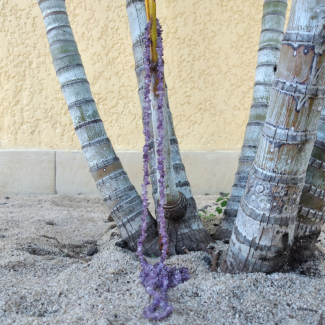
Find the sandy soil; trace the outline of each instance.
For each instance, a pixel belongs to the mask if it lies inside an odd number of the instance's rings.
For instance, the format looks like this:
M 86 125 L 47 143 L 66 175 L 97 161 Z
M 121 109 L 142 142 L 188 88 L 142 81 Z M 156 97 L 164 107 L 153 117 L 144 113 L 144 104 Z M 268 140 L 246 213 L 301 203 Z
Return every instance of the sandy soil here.
M 108 213 L 101 199 L 97 197 L 75 196 L 34 196 L 0 197 L 0 324 L 156 324 L 143 319 L 142 308 L 148 304 L 149 299 L 138 279 L 140 268 L 139 262 L 134 254 L 117 246 L 121 239 L 113 224 L 107 221 Z M 170 291 L 171 302 L 174 306 L 174 313 L 160 324 L 315 324 L 320 325 L 325 324 L 325 232 L 323 231 L 318 250 L 312 260 L 293 273 L 258 274 L 247 274 L 231 275 L 209 272 L 210 257 L 206 253 L 200 252 L 169 258 L 167 264 L 177 266 L 188 266 L 192 279 Z M 211 233 L 216 229 L 221 217 L 213 217 L 217 196 L 196 196 L 198 208 L 207 211 L 208 218 L 203 216 L 204 223 Z M 88 252 L 89 263 L 70 258 L 58 250 L 58 243 L 43 236 L 56 237 L 67 249 L 86 257 Z M 216 248 L 226 251 L 227 245 L 217 241 Z

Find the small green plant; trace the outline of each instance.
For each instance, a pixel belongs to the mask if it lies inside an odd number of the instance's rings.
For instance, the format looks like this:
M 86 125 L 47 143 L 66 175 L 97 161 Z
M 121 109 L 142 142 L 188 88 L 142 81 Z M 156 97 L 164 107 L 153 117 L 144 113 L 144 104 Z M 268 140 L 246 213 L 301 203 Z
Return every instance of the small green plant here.
M 217 206 L 215 210 L 219 215 L 222 214 L 226 207 L 228 202 L 229 194 L 230 193 L 222 193 L 222 195 L 216 200 L 216 204 Z
M 216 218 L 216 215 L 211 213 L 209 215 L 208 212 L 205 210 L 201 210 L 201 213 L 199 213 L 200 218 L 209 219 L 209 220 L 214 218 L 215 216 Z
M 222 193 L 221 195 L 216 201 L 215 205 L 217 205 L 216 209 L 215 210 L 219 215 L 222 214 L 225 209 L 226 205 L 227 206 L 229 195 L 229 193 Z M 206 219 L 210 220 L 217 216 L 215 215 L 217 214 L 209 213 L 207 212 L 209 211 L 203 209 L 199 210 L 199 215 L 201 219 Z

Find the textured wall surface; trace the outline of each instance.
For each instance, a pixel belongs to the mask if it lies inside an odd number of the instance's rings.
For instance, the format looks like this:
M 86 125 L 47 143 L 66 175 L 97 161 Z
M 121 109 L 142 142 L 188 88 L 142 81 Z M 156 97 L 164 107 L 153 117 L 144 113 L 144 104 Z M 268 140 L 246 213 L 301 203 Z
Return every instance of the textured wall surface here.
M 251 103 L 263 0 L 179 0 L 158 0 L 158 16 L 164 28 L 166 75 L 169 91 L 169 99 L 181 150 L 198 150 L 215 151 L 240 149 Z M 43 22 L 36 0 L 11 0 L 0 2 L 0 149 L 22 148 L 41 149 L 80 149 L 79 144 L 52 65 Z M 99 111 L 115 149 L 122 150 L 141 150 L 143 143 L 142 126 L 132 51 L 124 0 L 66 0 L 71 23 Z

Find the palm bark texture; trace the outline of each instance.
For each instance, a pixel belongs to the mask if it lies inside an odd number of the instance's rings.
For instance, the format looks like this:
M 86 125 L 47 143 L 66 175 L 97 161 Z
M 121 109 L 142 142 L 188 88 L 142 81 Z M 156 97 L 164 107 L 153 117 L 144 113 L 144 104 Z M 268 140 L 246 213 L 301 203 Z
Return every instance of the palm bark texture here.
M 290 252 L 290 264 L 294 266 L 308 260 L 314 252 L 316 247 L 315 245 L 321 232 L 321 229 L 325 222 L 325 201 L 324 203 L 325 197 L 325 107 L 323 107 L 322 113 L 319 122 L 317 132 L 317 139 L 314 146 L 307 170 L 305 185 L 302 192 L 296 225 L 294 242 Z
M 271 272 L 281 269 L 287 263 L 289 251 L 293 243 L 296 218 L 299 207 L 300 198 L 305 181 L 307 167 L 316 138 L 317 127 L 324 101 L 325 90 L 324 85 L 325 81 L 323 68 L 325 60 L 324 49 L 324 22 L 322 11 L 324 0 L 294 0 L 292 6 L 287 30 L 283 38 L 278 70 L 273 84 L 268 112 L 255 159 L 250 172 L 246 187 L 235 222 L 226 258 L 222 265 L 223 271 L 232 272 Z
M 81 144 L 83 152 L 89 166 L 90 172 L 112 216 L 116 222 L 122 237 L 132 251 L 136 251 L 141 228 L 142 201 L 127 175 L 108 138 L 91 92 L 90 88 L 69 21 L 64 0 L 37 0 L 42 13 L 54 67 L 74 125 L 76 133 Z M 157 221 L 149 214 L 147 218 L 147 235 L 143 250 L 147 254 L 159 254 L 159 248 L 157 236 Z
M 224 212 L 224 216 L 214 236 L 217 240 L 229 239 L 231 235 L 235 218 L 236 218 L 241 198 L 244 193 L 250 169 L 255 158 L 261 133 L 263 128 L 269 105 L 270 93 L 279 60 L 287 7 L 287 0 L 264 0 L 262 23 L 262 29 L 260 38 L 254 88 L 253 99 L 242 148 L 239 163 L 231 193 L 227 206 Z
M 171 162 L 172 167 L 171 169 L 177 190 L 184 195 L 187 200 L 187 209 L 185 217 L 179 220 L 166 220 L 166 224 L 169 241 L 169 254 L 182 253 L 184 246 L 191 250 L 196 250 L 198 243 L 208 244 L 212 239 L 204 227 L 197 212 L 195 200 L 194 200 L 181 157 L 177 140 L 174 128 L 168 100 L 167 85 L 165 85 L 165 105 L 164 110 L 168 118 L 168 126 Z M 145 0 L 126 0 L 126 5 L 133 47 L 133 51 L 135 63 L 135 69 L 138 85 L 138 90 L 142 111 L 144 106 L 144 79 L 145 75 L 143 55 L 144 49 L 143 39 L 145 27 L 147 23 L 147 18 L 145 4 Z M 156 209 L 157 207 L 159 198 L 155 148 L 154 137 L 150 143 L 150 157 L 149 164 L 151 181 Z

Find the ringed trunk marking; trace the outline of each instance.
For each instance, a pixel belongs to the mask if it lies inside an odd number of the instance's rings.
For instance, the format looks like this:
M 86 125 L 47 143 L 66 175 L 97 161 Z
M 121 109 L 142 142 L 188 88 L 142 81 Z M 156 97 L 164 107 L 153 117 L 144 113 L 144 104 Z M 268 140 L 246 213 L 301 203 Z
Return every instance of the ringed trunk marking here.
M 249 171 L 256 156 L 259 139 L 266 117 L 267 110 L 269 106 L 270 93 L 275 74 L 279 67 L 277 67 L 279 59 L 287 6 L 287 1 L 283 0 L 282 1 L 264 0 L 263 13 L 257 64 L 254 87 L 253 102 L 250 109 L 250 113 L 240 157 L 239 163 L 231 193 L 222 221 L 214 237 L 220 240 L 230 238 L 234 222 L 239 206 L 240 199 L 244 193 Z
M 168 88 L 165 83 L 165 91 L 166 95 L 165 99 L 168 121 L 168 129 L 170 141 L 172 170 L 174 171 L 173 175 L 176 183 L 188 185 L 177 189 L 185 195 L 188 201 L 188 207 L 186 215 L 181 221 L 177 222 L 167 221 L 167 230 L 170 244 L 169 249 L 169 254 L 174 254 L 178 253 L 183 254 L 183 247 L 186 246 L 190 251 L 197 250 L 197 242 L 201 242 L 208 245 L 212 240 L 201 222 L 196 209 L 196 205 L 188 181 L 185 169 L 181 157 L 178 145 L 168 102 Z M 134 1 L 126 0 L 127 10 L 130 28 L 137 80 L 138 84 L 138 92 L 142 110 L 144 108 L 144 101 L 143 84 L 145 73 L 143 62 L 143 43 L 142 39 L 144 34 L 144 29 L 148 21 L 147 16 L 145 2 L 144 0 Z M 158 196 L 157 185 L 156 161 L 154 150 L 154 142 L 149 143 L 149 168 L 155 206 L 157 207 Z
M 295 227 L 294 221 L 299 210 L 300 197 L 303 192 L 309 197 L 309 201 L 317 200 L 324 197 L 324 192 L 314 186 L 305 186 L 306 171 L 316 136 L 316 131 L 321 109 L 324 105 L 324 87 L 325 81 L 323 67 L 325 59 L 323 46 L 318 44 L 289 44 L 285 40 L 282 46 L 278 69 L 271 94 L 270 105 L 258 149 L 241 202 L 223 269 L 229 272 L 239 272 L 243 271 L 254 272 L 272 272 L 281 269 L 288 260 L 290 247 L 294 243 Z M 313 36 L 317 27 L 316 19 L 311 19 L 315 14 L 314 10 L 318 0 L 294 0 L 291 11 L 287 33 L 303 30 Z M 306 227 L 299 225 L 297 231 L 306 236 Z M 260 247 L 272 247 L 265 252 Z M 325 36 L 322 28 L 320 36 Z M 257 222 L 256 218 L 265 219 Z
M 77 45 L 75 41 L 66 10 L 65 1 L 59 0 L 42 0 L 37 2 L 42 13 L 53 62 L 62 91 L 68 106 L 69 110 L 77 135 L 82 147 L 87 163 L 107 206 L 112 213 L 123 238 L 131 250 L 136 251 L 136 242 L 139 235 L 138 230 L 141 217 L 133 213 L 142 207 L 141 199 L 130 181 L 113 149 L 97 110 L 81 60 Z M 150 214 L 147 219 L 148 225 L 148 236 L 144 246 L 146 254 L 159 254 L 156 222 Z M 123 208 L 116 209 L 114 208 L 123 206 Z

